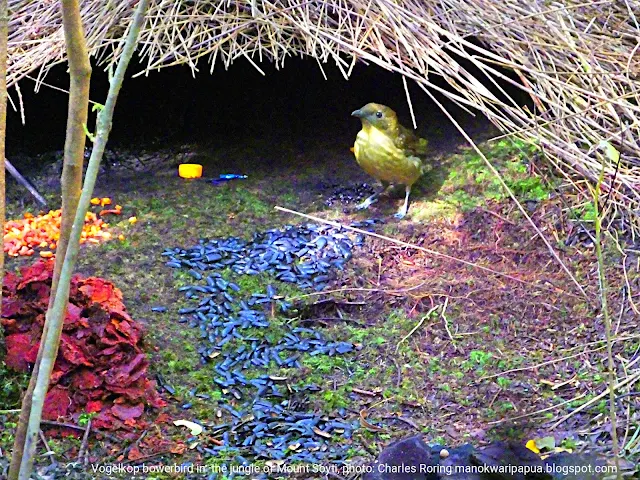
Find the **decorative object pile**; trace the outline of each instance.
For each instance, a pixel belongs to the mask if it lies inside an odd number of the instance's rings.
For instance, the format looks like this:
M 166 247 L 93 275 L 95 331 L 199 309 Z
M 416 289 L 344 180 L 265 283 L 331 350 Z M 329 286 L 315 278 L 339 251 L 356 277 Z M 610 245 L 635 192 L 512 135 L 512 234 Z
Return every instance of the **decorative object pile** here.
M 32 256 L 39 249 L 39 255 L 43 258 L 52 258 L 59 239 L 63 211 L 59 210 L 52 210 L 47 213 L 36 216 L 30 213 L 25 213 L 23 219 L 6 222 L 4 228 L 4 251 L 10 256 Z M 81 245 L 86 242 L 96 244 L 111 239 L 112 235 L 108 230 L 109 225 L 101 218 L 108 214 L 120 215 L 122 210 L 121 205 L 115 205 L 114 209 L 105 209 L 98 212 L 87 212 L 80 241 Z M 95 198 L 91 200 L 92 205 L 103 207 L 111 204 L 113 200 L 106 198 Z
M 76 420 L 81 413 L 94 413 L 93 425 L 97 428 L 113 429 L 137 426 L 144 411 L 147 407 L 159 408 L 166 405 L 156 391 L 154 382 L 147 378 L 148 360 L 141 347 L 143 334 L 141 326 L 131 318 L 122 302 L 122 293 L 110 282 L 97 277 L 83 278 L 77 275 L 72 279 L 68 311 L 64 323 L 59 352 L 52 374 L 50 388 L 45 400 L 43 418 L 50 420 L 72 417 Z M 4 282 L 1 324 L 4 328 L 7 351 L 5 362 L 11 368 L 21 371 L 28 371 L 31 364 L 35 363 L 49 299 L 54 264 L 53 260 L 42 260 L 22 269 L 20 277 L 7 272 Z
M 362 236 L 352 236 L 335 228 L 310 224 L 257 233 L 248 241 L 236 238 L 205 240 L 189 249 L 173 248 L 164 252 L 169 267 L 187 270 L 196 283 L 179 288 L 194 302 L 194 306 L 180 309 L 180 321 L 199 331 L 200 341 L 199 352 L 204 362 L 215 361 L 213 381 L 222 389 L 223 397 L 219 404 L 220 409 L 227 414 L 224 422 L 210 427 L 210 432 L 219 439 L 214 446 L 197 445 L 202 452 L 218 455 L 220 451 L 238 453 L 236 459 L 244 465 L 247 461 L 242 455 L 275 461 L 342 462 L 345 458 L 353 431 L 359 426 L 359 420 L 344 420 L 346 413 L 343 408 L 331 415 L 306 410 L 306 392 L 319 390 L 320 386 L 289 383 L 289 378 L 267 371 L 271 369 L 300 369 L 302 355 L 341 355 L 354 351 L 355 347 L 351 342 L 327 340 L 320 331 L 288 323 L 278 326 L 278 335 L 270 334 L 271 318 L 276 312 L 281 315 L 294 308 L 279 295 L 272 284 L 267 285 L 264 292 L 254 292 L 244 298 L 240 297 L 242 289 L 232 280 L 242 275 L 266 274 L 281 282 L 292 283 L 303 289 L 322 290 L 351 257 L 354 248 L 362 243 Z M 356 225 L 368 229 L 376 221 L 367 220 Z M 219 271 L 226 272 L 226 278 Z

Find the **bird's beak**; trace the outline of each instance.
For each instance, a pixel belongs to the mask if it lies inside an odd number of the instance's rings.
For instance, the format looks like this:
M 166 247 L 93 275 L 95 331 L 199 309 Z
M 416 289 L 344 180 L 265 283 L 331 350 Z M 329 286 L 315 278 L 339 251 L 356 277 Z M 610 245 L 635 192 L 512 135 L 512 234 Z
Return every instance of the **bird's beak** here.
M 351 115 L 352 116 L 360 118 L 364 116 L 363 111 L 359 109 L 354 111 L 353 111 Z

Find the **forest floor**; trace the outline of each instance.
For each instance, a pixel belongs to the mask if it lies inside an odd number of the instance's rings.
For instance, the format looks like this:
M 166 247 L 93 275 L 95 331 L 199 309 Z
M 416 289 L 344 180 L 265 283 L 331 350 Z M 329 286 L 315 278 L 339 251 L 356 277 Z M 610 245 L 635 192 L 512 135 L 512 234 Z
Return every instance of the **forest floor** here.
M 298 307 L 298 321 L 319 328 L 327 338 L 356 343 L 359 349 L 343 356 L 305 356 L 300 377 L 321 387 L 305 399 L 311 412 L 330 413 L 342 409 L 348 420 L 360 419 L 363 426 L 349 439 L 351 462 L 366 462 L 392 440 L 421 432 L 427 442 L 454 445 L 468 442 L 479 445 L 494 440 L 526 440 L 552 435 L 563 449 L 610 449 L 606 398 L 597 397 L 606 389 L 606 356 L 594 250 L 582 226 L 590 230 L 590 208 L 567 209 L 560 181 L 553 179 L 531 147 L 502 140 L 481 146 L 585 292 L 584 296 L 481 159 L 468 147 L 451 147 L 437 155 L 437 164 L 415 190 L 408 217 L 400 221 L 392 217 L 402 200 L 397 196 L 383 197 L 367 211 L 354 211 L 363 183 L 372 181 L 357 167 L 349 150 L 318 142 L 303 149 L 293 144 L 278 144 L 279 156 L 271 156 L 276 146 L 257 142 L 237 147 L 184 147 L 167 151 L 112 154 L 111 162 L 119 161 L 99 183 L 95 196 L 108 196 L 123 207 L 123 216 L 111 225 L 115 240 L 82 249 L 78 269 L 83 275 L 105 277 L 122 290 L 129 314 L 144 325 L 152 376 L 159 374 L 175 393 L 159 390 L 168 403 L 162 420 L 137 445 L 141 458 L 127 457 L 133 439 L 119 444 L 109 440 L 90 442 L 90 461 L 97 464 L 106 458 L 123 462 L 218 464 L 232 459 L 207 457 L 189 448 L 188 432 L 172 423 L 177 418 L 207 423 L 221 421 L 215 399 L 221 396 L 210 365 L 200 363 L 198 332 L 178 322 L 178 310 L 190 304 L 177 288 L 186 284 L 184 273 L 165 267 L 164 248 L 190 247 L 203 238 L 235 237 L 250 238 L 254 232 L 307 221 L 273 209 L 280 206 L 345 224 L 370 218 L 382 219 L 375 232 L 440 253 L 439 255 L 369 236 L 325 292 L 286 290 Z M 617 341 L 613 353 L 626 361 L 637 356 L 640 346 L 636 319 L 625 295 L 625 280 L 636 295 L 640 284 L 636 258 L 622 256 L 609 241 L 606 257 Z M 638 454 L 638 397 L 630 395 L 620 399 L 622 443 L 629 455 Z M 178 179 L 175 166 L 182 161 L 199 161 L 210 178 L 229 171 L 249 177 L 215 186 L 203 180 Z M 59 462 L 75 460 L 81 439 L 48 439 Z M 9 219 L 37 210 L 17 187 L 10 191 Z M 58 173 L 54 165 L 42 169 L 34 179 L 56 206 L 54 187 Z M 164 438 L 187 447 L 172 453 L 155 450 L 150 439 Z M 0 432 L 0 449 L 6 460 L 12 440 L 11 427 Z M 33 260 L 7 259 L 10 271 Z M 16 414 L 1 415 L 4 425 L 12 427 Z M 5 399 L 0 409 L 18 408 Z M 210 399 L 189 395 L 195 389 Z M 152 312 L 158 306 L 167 306 L 167 312 Z

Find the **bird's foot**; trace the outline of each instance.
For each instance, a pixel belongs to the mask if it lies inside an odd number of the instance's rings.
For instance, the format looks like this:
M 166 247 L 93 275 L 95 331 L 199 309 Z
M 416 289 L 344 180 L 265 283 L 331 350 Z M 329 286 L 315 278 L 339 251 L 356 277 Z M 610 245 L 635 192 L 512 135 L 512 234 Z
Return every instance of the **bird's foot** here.
M 394 214 L 394 217 L 398 219 L 403 219 L 406 215 L 408 211 L 408 206 L 404 206 L 400 208 L 396 214 Z
M 409 199 L 411 190 L 411 186 L 406 186 L 405 192 L 405 200 L 402 206 L 398 212 L 394 215 L 395 218 L 400 219 L 404 218 L 406 215 L 408 211 L 409 207 Z
M 378 199 L 369 197 L 355 207 L 356 210 L 361 210 L 368 209 L 371 205 L 377 201 L 377 200 Z

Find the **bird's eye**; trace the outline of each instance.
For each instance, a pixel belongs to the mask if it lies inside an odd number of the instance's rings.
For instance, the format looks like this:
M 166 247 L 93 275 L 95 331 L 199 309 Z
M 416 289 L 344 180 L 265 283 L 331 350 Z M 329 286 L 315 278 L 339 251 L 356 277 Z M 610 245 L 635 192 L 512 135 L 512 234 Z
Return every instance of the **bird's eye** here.
M 379 112 L 376 112 L 376 117 L 378 118 L 382 118 L 383 115 L 381 111 L 377 111 Z

